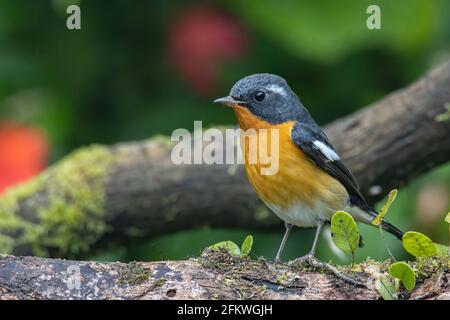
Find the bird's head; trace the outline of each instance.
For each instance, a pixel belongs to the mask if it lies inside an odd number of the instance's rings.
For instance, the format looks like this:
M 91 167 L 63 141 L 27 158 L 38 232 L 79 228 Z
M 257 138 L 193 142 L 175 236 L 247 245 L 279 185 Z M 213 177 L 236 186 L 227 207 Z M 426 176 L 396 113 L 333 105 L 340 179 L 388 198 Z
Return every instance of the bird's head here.
M 285 80 L 281 77 L 273 74 L 264 73 L 262 74 L 256 74 L 248 76 L 238 81 L 232 88 L 229 96 L 221 98 L 215 100 L 214 103 L 221 103 L 231 107 L 237 110 L 247 110 L 259 118 L 271 124 L 278 124 L 293 120 L 300 120 L 303 115 L 308 116 L 297 95 L 291 89 Z

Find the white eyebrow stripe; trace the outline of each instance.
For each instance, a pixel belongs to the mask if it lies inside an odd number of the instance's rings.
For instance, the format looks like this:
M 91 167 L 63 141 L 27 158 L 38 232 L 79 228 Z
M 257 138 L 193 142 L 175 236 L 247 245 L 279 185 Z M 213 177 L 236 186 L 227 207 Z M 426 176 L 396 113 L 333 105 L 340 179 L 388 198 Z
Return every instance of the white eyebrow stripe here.
M 317 140 L 313 142 L 313 144 L 314 148 L 320 151 L 327 159 L 331 161 L 335 161 L 340 159 L 339 155 L 332 149 L 322 142 Z
M 279 94 L 283 96 L 287 96 L 287 94 L 284 88 L 281 87 L 277 85 L 271 84 L 273 85 L 271 85 L 265 88 L 271 91 Z

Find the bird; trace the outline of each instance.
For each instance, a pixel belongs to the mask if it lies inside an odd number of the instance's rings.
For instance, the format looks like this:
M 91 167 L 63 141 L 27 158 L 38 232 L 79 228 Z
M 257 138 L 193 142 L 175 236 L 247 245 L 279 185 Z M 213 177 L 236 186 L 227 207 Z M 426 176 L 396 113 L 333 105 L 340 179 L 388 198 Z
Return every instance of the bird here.
M 280 261 L 287 241 L 293 226 L 304 228 L 317 228 L 311 249 L 307 255 L 300 257 L 295 261 L 317 262 L 315 257 L 317 245 L 323 226 L 329 223 L 334 213 L 341 210 L 347 211 L 356 221 L 371 225 L 378 214 L 366 201 L 355 178 L 331 143 L 329 139 L 304 106 L 296 94 L 282 77 L 268 73 L 261 73 L 245 77 L 235 83 L 228 96 L 217 99 L 213 102 L 223 104 L 233 109 L 241 130 L 241 146 L 244 157 L 244 165 L 247 178 L 259 197 L 285 224 L 285 231 L 274 261 Z M 250 143 L 242 137 L 242 133 L 251 130 L 256 133 L 263 130 L 278 130 L 278 171 L 273 174 L 261 174 L 262 164 L 257 161 L 250 163 Z M 403 232 L 383 218 L 381 228 L 402 240 Z M 266 144 L 275 143 L 268 138 Z M 261 147 L 258 142 L 257 148 Z

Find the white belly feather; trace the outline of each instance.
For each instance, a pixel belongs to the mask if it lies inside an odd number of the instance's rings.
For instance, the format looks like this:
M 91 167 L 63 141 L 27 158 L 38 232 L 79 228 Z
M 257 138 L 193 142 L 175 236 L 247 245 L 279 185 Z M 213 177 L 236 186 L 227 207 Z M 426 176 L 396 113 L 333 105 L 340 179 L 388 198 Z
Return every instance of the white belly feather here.
M 275 205 L 267 203 L 266 204 L 280 219 L 293 225 L 299 227 L 316 227 L 319 221 L 330 221 L 332 216 L 336 211 L 343 210 L 347 212 L 357 221 L 370 224 L 374 217 L 365 212 L 357 207 L 349 206 L 347 202 L 342 204 L 342 208 L 329 208 L 323 201 L 316 201 L 315 205 L 311 207 L 309 206 L 305 206 L 298 202 L 294 205 L 289 207 L 287 210 Z
M 305 206 L 298 202 L 291 206 L 287 209 L 283 209 L 278 206 L 272 204 L 266 203 L 271 210 L 282 220 L 291 224 L 295 226 L 302 227 L 316 227 L 319 221 L 330 221 L 332 216 L 336 211 L 345 209 L 346 205 L 345 203 L 342 204 L 342 208 L 331 208 L 327 207 L 325 203 L 321 201 L 317 201 L 313 206 Z

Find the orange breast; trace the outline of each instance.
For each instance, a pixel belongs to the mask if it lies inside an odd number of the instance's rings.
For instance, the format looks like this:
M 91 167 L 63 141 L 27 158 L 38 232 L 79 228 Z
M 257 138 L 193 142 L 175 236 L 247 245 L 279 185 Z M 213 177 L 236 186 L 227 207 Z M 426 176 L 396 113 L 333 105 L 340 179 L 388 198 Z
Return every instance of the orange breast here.
M 248 162 L 251 154 L 249 139 L 241 138 L 241 146 L 244 156 L 246 173 L 251 184 L 264 202 L 286 210 L 296 203 L 300 203 L 304 206 L 314 207 L 319 201 L 333 212 L 342 209 L 342 204 L 346 202 L 348 196 L 344 187 L 334 178 L 317 166 L 313 162 L 300 148 L 293 143 L 290 134 L 295 122 L 291 121 L 277 125 L 273 125 L 260 119 L 252 114 L 248 109 L 236 105 L 235 110 L 238 121 L 242 130 L 253 129 L 258 141 L 258 149 L 263 145 L 266 150 L 271 150 L 271 140 L 269 134 L 262 142 L 258 133 L 263 129 L 277 129 L 279 133 L 279 169 L 277 173 L 272 175 L 262 175 L 261 170 L 265 165 L 259 162 L 252 164 Z

